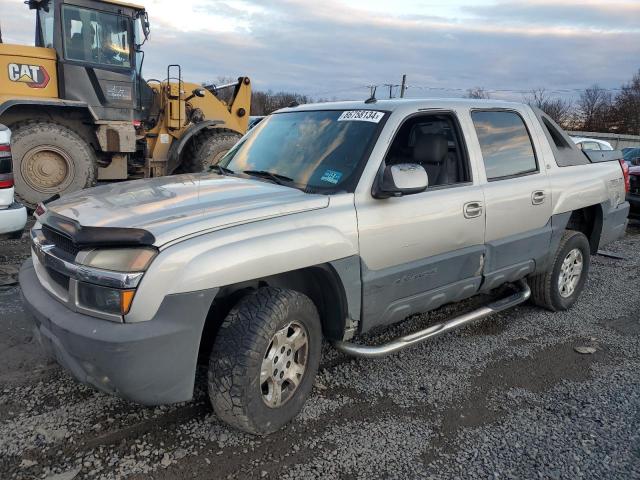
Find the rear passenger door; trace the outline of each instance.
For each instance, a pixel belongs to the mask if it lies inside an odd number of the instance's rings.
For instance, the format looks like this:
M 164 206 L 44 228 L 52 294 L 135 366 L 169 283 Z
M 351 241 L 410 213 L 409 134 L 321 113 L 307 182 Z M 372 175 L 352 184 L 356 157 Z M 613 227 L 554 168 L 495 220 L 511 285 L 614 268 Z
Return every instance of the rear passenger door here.
M 485 244 L 487 248 L 485 262 L 485 282 L 482 289 L 488 290 L 506 281 L 512 281 L 534 271 L 536 263 L 543 260 L 548 251 L 551 237 L 551 197 L 550 188 L 543 161 L 539 159 L 534 140 L 525 120 L 529 118 L 526 111 L 502 110 L 472 110 L 471 115 L 484 164 L 485 176 L 483 187 L 486 210 Z

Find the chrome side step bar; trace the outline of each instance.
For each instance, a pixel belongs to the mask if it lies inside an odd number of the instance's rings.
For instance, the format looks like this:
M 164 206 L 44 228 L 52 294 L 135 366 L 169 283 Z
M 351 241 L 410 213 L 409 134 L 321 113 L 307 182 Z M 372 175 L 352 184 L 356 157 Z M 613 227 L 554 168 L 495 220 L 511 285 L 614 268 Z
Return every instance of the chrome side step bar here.
M 341 341 L 334 342 L 334 347 L 338 350 L 349 355 L 364 358 L 380 358 L 404 349 L 415 344 L 420 343 L 498 312 L 511 308 L 528 300 L 532 292 L 524 279 L 517 282 L 520 287 L 520 291 L 476 310 L 459 316 L 445 322 L 436 324 L 414 333 L 400 337 L 382 345 L 370 346 Z

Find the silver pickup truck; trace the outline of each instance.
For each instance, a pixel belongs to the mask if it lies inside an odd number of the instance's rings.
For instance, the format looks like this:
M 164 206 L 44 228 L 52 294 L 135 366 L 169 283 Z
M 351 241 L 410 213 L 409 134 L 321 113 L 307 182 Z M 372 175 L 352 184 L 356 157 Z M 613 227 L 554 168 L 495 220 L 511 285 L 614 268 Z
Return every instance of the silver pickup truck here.
M 199 359 L 208 362 L 208 391 L 213 408 L 221 420 L 250 433 L 265 434 L 281 428 L 299 412 L 314 383 L 324 338 L 344 353 L 364 357 L 380 357 L 530 299 L 549 310 L 564 310 L 576 303 L 588 275 L 590 255 L 624 233 L 629 206 L 625 199 L 625 180 L 617 152 L 588 156 L 543 112 L 518 103 L 465 100 L 368 101 L 298 106 L 281 110 L 258 123 L 210 172 L 111 184 L 75 193 L 39 207 L 31 234 L 33 255 L 19 273 L 25 305 L 32 312 L 40 341 L 74 377 L 99 389 L 148 406 L 190 400 Z M 366 332 L 503 285 L 504 296 L 477 310 L 381 345 L 368 345 L 356 337 Z

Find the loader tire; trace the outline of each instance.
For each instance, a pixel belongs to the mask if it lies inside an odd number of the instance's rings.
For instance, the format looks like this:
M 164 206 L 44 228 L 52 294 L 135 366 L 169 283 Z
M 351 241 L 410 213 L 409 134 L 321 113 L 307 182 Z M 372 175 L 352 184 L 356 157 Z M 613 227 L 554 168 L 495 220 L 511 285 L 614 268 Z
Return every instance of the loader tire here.
M 264 435 L 277 431 L 294 418 L 302 408 L 312 388 L 321 358 L 322 336 L 321 322 L 315 305 L 306 295 L 292 290 L 268 287 L 263 287 L 244 297 L 230 311 L 216 336 L 210 358 L 208 377 L 208 392 L 214 410 L 219 419 L 234 427 L 255 435 Z
M 14 176 L 16 197 L 29 208 L 34 209 L 38 203 L 51 197 L 56 194 L 62 195 L 95 185 L 97 174 L 97 159 L 92 146 L 72 130 L 60 124 L 48 121 L 34 120 L 19 123 L 12 127 L 12 150 L 14 166 Z
M 180 170 L 185 173 L 196 173 L 206 171 L 211 166 L 217 164 L 220 160 L 237 142 L 241 137 L 241 135 L 230 130 L 222 129 L 211 129 L 203 132 L 198 135 L 190 142 L 190 146 L 184 154 Z

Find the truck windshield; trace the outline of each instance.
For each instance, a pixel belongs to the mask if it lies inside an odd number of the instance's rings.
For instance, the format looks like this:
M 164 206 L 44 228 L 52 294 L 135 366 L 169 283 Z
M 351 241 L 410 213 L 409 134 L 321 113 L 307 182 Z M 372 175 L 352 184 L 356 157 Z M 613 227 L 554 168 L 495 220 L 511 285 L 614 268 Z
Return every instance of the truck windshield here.
M 325 110 L 290 112 L 271 115 L 262 121 L 220 161 L 219 165 L 238 174 L 245 172 L 252 174 L 260 173 L 262 177 L 273 179 L 274 175 L 298 188 L 321 192 L 352 191 L 357 181 L 367 153 L 372 146 L 385 117 L 385 112 L 360 110 L 348 111 Z

